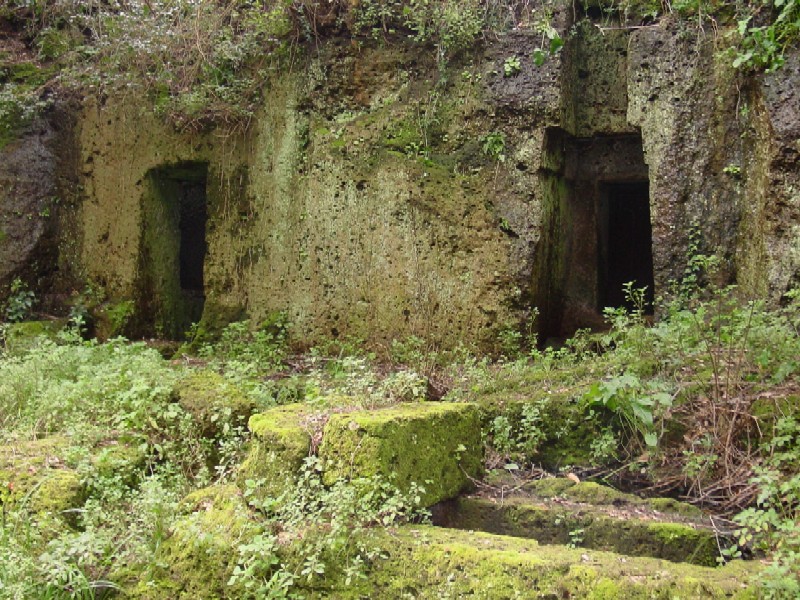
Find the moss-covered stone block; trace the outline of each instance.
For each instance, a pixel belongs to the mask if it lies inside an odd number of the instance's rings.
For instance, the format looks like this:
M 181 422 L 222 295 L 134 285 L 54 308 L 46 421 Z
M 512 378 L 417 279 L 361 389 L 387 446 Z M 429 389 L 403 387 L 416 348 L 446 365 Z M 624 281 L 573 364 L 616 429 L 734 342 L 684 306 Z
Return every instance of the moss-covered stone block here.
M 736 561 L 718 569 L 673 563 L 651 558 L 627 557 L 612 553 L 560 546 L 541 546 L 534 541 L 481 533 L 446 530 L 423 526 L 405 526 L 382 534 L 381 541 L 386 558 L 374 562 L 366 579 L 360 585 L 335 587 L 327 593 L 311 597 L 360 598 L 394 598 L 413 597 L 418 599 L 469 598 L 492 600 L 500 598 L 642 599 L 663 598 L 756 598 L 755 592 L 747 586 L 760 565 Z
M 125 596 L 139 600 L 174 599 L 213 599 L 243 597 L 244 590 L 227 585 L 239 557 L 238 546 L 248 542 L 261 531 L 260 526 L 253 521 L 239 490 L 233 485 L 210 487 L 193 493 L 186 497 L 181 504 L 183 515 L 172 527 L 170 536 L 160 547 L 154 561 L 155 567 L 146 573 L 120 572 L 117 579 L 127 579 Z
M 678 515 L 691 519 L 702 519 L 704 515 L 703 511 L 697 507 L 684 502 L 681 502 L 671 498 L 651 498 L 645 500 L 646 504 L 651 508 L 656 511 Z
M 530 482 L 522 487 L 496 476 L 491 483 L 501 489 L 515 488 L 515 493 L 503 495 L 502 500 L 495 498 L 460 498 L 455 502 L 442 505 L 434 512 L 434 522 L 440 525 L 536 539 L 543 543 L 572 544 L 590 548 L 608 550 L 636 556 L 651 556 L 674 561 L 710 566 L 716 566 L 720 546 L 725 547 L 733 543 L 710 529 L 702 511 L 696 507 L 668 498 L 642 498 L 593 482 L 580 482 L 564 477 L 552 477 Z
M 646 507 L 654 511 L 665 513 L 696 521 L 703 520 L 704 514 L 698 507 L 670 498 L 641 498 L 635 495 L 621 492 L 609 486 L 588 481 L 578 482 L 566 477 L 549 477 L 527 483 L 523 488 L 525 493 L 534 497 L 544 499 L 561 498 L 576 502 L 589 504 L 597 506 L 608 505 L 620 506 L 625 505 Z
M 248 481 L 252 481 L 261 496 L 278 497 L 293 484 L 305 458 L 309 456 L 311 448 L 313 425 L 317 420 L 313 408 L 302 404 L 294 404 L 273 408 L 268 411 L 251 416 L 248 426 L 253 435 L 253 443 L 247 457 L 240 468 L 238 480 L 241 488 L 249 487 Z
M 598 505 L 608 505 L 627 502 L 629 499 L 636 498 L 607 486 L 595 482 L 583 481 L 575 484 L 564 489 L 563 494 L 568 498 L 577 502 L 583 502 Z
M 147 445 L 145 436 L 127 435 L 116 439 L 105 440 L 92 451 L 92 465 L 100 477 L 119 477 L 128 485 L 132 487 L 137 485 L 144 473 L 148 458 Z
M 203 436 L 212 439 L 218 438 L 224 433 L 224 429 L 233 426 L 244 426 L 255 408 L 255 402 L 247 396 L 236 386 L 217 373 L 209 370 L 204 370 L 191 373 L 179 381 L 176 386 L 178 401 L 182 408 L 191 414 L 201 429 Z
M 448 506 L 439 508 L 434 514 L 434 523 L 463 530 L 474 530 L 537 540 L 541 543 L 571 545 L 589 549 L 611 551 L 631 556 L 646 556 L 712 567 L 716 566 L 719 553 L 715 531 L 694 523 L 669 521 L 669 516 L 661 517 L 652 511 L 638 506 L 626 510 L 615 507 L 581 507 L 571 503 L 543 503 L 516 497 L 500 500 L 483 498 L 460 498 Z M 666 518 L 664 522 L 656 521 L 660 518 Z
M 85 500 L 85 491 L 77 472 L 66 464 L 66 451 L 69 446 L 69 440 L 64 437 L 54 437 L 38 440 L 7 444 L 0 447 L 0 489 L 5 508 L 21 508 L 32 514 L 47 513 L 59 516 L 70 522 L 71 509 L 81 508 Z
M 332 415 L 325 427 L 319 453 L 324 466 L 324 482 L 329 485 L 340 479 L 376 476 L 385 477 L 405 492 L 413 482 L 424 488 L 421 504 L 427 506 L 455 496 L 469 485 L 470 478 L 480 474 L 482 459 L 480 423 L 478 409 L 474 405 L 453 403 L 417 403 L 403 405 L 381 410 Z
M 62 330 L 66 324 L 66 320 L 44 320 L 42 321 L 28 321 L 24 322 L 7 324 L 4 334 L 4 342 L 6 350 L 12 354 L 21 354 L 33 348 L 42 338 L 51 340 L 56 338 L 57 333 Z

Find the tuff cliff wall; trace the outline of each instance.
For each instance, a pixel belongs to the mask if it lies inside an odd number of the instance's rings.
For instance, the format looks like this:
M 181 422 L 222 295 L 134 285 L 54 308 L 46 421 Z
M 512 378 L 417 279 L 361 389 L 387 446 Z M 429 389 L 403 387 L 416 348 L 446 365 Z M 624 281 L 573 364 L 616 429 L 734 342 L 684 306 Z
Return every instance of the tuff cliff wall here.
M 170 266 L 159 270 L 157 221 L 145 216 L 169 200 L 154 198 L 153 173 L 185 164 L 207 165 L 206 196 L 208 207 L 204 321 L 209 324 L 246 315 L 259 322 L 278 310 L 288 313 L 299 343 L 352 335 L 377 343 L 411 334 L 448 347 L 464 340 L 492 348 L 501 329 L 524 330 L 537 308 L 544 336 L 600 323 L 604 203 L 614 184 L 647 183 L 655 295 L 664 294 L 684 272 L 692 229 L 699 233 L 700 251 L 717 253 L 722 260 L 721 281 L 736 281 L 745 293 L 775 302 L 800 279 L 800 184 L 796 167 L 800 148 L 800 58 L 792 55 L 783 69 L 771 75 L 746 77 L 733 70 L 716 37 L 669 18 L 652 26 L 619 30 L 586 20 L 576 24 L 570 10 L 553 17 L 567 44 L 562 52 L 536 67 L 532 56 L 541 43 L 540 35 L 516 33 L 488 42 L 439 70 L 431 50 L 399 41 L 383 44 L 331 39 L 309 48 L 303 61 L 271 79 L 261 111 L 247 131 L 179 134 L 155 117 L 144 99 L 130 96 L 86 101 L 76 116 L 73 158 L 65 159 L 67 144 L 54 145 L 36 131 L 3 149 L 0 178 L 45 181 L 36 172 L 73 172 L 49 186 L 29 187 L 24 217 L 13 218 L 19 186 L 3 185 L 1 253 L 16 258 L 2 261 L 0 282 L 26 271 L 37 255 L 29 243 L 51 231 L 66 270 L 40 274 L 43 288 L 63 291 L 89 280 L 104 288 L 111 300 L 135 299 L 139 318 L 133 321 L 142 333 L 180 333 L 168 308 Z M 50 196 L 75 198 L 55 217 L 39 217 L 37 202 Z M 42 139 L 43 152 L 31 156 L 21 174 L 13 157 L 33 139 Z M 520 72 L 506 76 L 503 65 L 513 56 L 520 58 Z M 44 227 L 49 218 L 62 227 Z

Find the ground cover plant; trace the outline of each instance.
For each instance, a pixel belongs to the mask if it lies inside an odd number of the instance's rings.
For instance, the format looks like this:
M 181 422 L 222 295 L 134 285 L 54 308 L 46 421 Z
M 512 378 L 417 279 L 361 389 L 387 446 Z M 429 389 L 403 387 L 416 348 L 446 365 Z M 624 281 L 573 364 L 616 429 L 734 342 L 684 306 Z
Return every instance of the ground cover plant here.
M 712 510 L 726 526 L 740 529 L 738 552 L 763 552 L 773 560 L 762 581 L 764 597 L 790 598 L 796 588 L 798 495 L 797 488 L 800 349 L 798 293 L 787 294 L 784 306 L 768 310 L 758 302 L 738 300 L 734 288 L 700 289 L 691 264 L 683 285 L 662 307 L 662 318 L 651 325 L 641 309 L 608 309 L 609 330 L 599 333 L 580 332 L 560 348 L 527 347 L 519 335 L 500 358 L 479 357 L 467 348 L 443 351 L 416 337 L 367 351 L 358 340 L 333 341 L 299 355 L 290 351 L 291 325 L 277 318 L 259 328 L 248 322 L 228 325 L 216 342 L 205 342 L 191 354 L 167 359 L 144 344 L 124 340 L 86 341 L 70 329 L 27 346 L 13 346 L 10 323 L 2 326 L 8 347 L 0 357 L 0 423 L 4 455 L 0 455 L 2 594 L 9 597 L 91 598 L 136 585 L 157 585 L 165 576 L 165 551 L 181 532 L 206 526 L 188 506 L 212 506 L 212 501 L 186 499 L 234 483 L 249 437 L 245 416 L 281 404 L 303 402 L 322 415 L 338 410 L 373 409 L 408 401 L 473 401 L 483 408 L 486 467 L 522 478 L 560 471 L 601 479 L 645 493 L 676 496 Z M 243 534 L 223 592 L 235 589 L 245 597 L 288 597 L 299 588 L 335 576 L 358 582 L 382 554 L 369 532 L 418 516 L 418 494 L 397 492 L 388 480 L 364 479 L 324 486 L 313 451 L 291 489 L 279 498 L 263 498 L 254 479 L 237 492 Z

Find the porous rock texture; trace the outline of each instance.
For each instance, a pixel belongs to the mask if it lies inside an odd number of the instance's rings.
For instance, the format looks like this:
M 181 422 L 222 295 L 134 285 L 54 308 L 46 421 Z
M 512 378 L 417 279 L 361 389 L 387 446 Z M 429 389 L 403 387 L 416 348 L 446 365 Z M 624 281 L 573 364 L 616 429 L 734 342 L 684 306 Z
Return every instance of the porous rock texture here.
M 1 149 L 0 286 L 19 273 L 66 264 L 70 268 L 32 283 L 64 290 L 89 280 L 104 289 L 110 300 L 135 299 L 137 332 L 179 337 L 185 324 L 176 317 L 175 251 L 179 230 L 157 225 L 171 205 L 157 179 L 167 168 L 177 178 L 182 164 L 204 169 L 207 210 L 202 323 L 210 327 L 247 315 L 257 322 L 280 310 L 289 314 L 298 343 L 311 344 L 330 337 L 357 336 L 374 343 L 414 334 L 446 347 L 466 340 L 491 351 L 501 329 L 534 323 L 545 337 L 600 323 L 605 273 L 597 266 L 602 254 L 603 193 L 610 182 L 648 182 L 655 295 L 665 294 L 685 270 L 692 230 L 700 242 L 696 250 L 721 257 L 720 282 L 737 282 L 745 293 L 775 302 L 800 279 L 800 187 L 796 166 L 798 157 L 800 56 L 791 53 L 782 69 L 771 75 L 745 75 L 734 70 L 713 36 L 684 21 L 666 18 L 649 27 L 616 30 L 588 20 L 575 24 L 573 10 L 558 9 L 552 19 L 567 43 L 561 53 L 536 66 L 531 56 L 541 43 L 539 34 L 515 32 L 488 41 L 450 61 L 442 81 L 431 50 L 402 40 L 354 45 L 338 38 L 321 39 L 306 55 L 303 67 L 273 75 L 262 108 L 247 131 L 176 132 L 137 97 L 88 98 L 74 114 L 72 162 L 53 150 L 48 125 Z M 50 197 L 71 198 L 50 227 L 44 206 Z M 502 67 L 509 56 L 520 57 L 521 72 L 506 77 Z M 488 152 L 487 138 L 502 141 L 502 152 Z

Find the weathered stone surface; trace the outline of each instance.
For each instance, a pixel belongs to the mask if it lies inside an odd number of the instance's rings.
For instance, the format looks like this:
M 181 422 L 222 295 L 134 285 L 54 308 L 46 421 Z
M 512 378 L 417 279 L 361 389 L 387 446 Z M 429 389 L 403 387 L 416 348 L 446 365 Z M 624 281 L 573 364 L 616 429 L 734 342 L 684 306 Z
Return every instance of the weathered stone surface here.
M 87 100 L 74 130 L 79 148 L 73 191 L 82 201 L 77 220 L 61 225 L 61 263 L 107 290 L 111 302 L 135 298 L 137 312 L 129 327 L 141 333 L 180 336 L 185 324 L 173 314 L 178 287 L 173 278 L 175 234 L 165 235 L 157 226 L 159 199 L 153 194 L 152 173 L 186 164 L 207 165 L 208 224 L 203 322 L 212 327 L 244 314 L 256 322 L 286 310 L 301 344 L 353 334 L 375 344 L 413 334 L 445 347 L 467 340 L 492 351 L 499 331 L 528 324 L 537 306 L 544 335 L 570 334 L 577 327 L 601 325 L 602 187 L 620 181 L 648 182 L 655 297 L 667 292 L 685 270 L 690 229 L 697 229 L 698 251 L 721 256 L 720 282 L 738 282 L 746 293 L 776 302 L 800 278 L 797 92 L 800 60 L 793 50 L 781 71 L 764 77 L 739 74 L 709 34 L 671 17 L 638 29 L 610 29 L 601 22 L 574 22 L 580 11 L 557 8 L 551 22 L 566 40 L 563 50 L 537 67 L 532 57 L 541 36 L 515 32 L 491 41 L 447 66 L 446 78 L 435 86 L 439 68 L 428 49 L 402 43 L 349 45 L 337 39 L 321 40 L 300 71 L 274 74 L 264 106 L 247 132 L 177 133 L 130 99 Z M 53 195 L 56 168 L 45 130 L 30 145 L 8 145 L 0 174 L 14 193 L 0 201 L 2 222 L 0 286 L 31 262 L 47 235 L 40 217 L 43 199 Z M 502 141 L 502 161 L 486 152 L 488 135 Z M 505 77 L 503 62 L 516 55 L 521 61 L 520 73 Z M 618 153 L 623 138 L 637 141 Z
M 323 481 L 328 485 L 340 479 L 380 476 L 406 492 L 413 483 L 424 489 L 420 494 L 422 507 L 453 497 L 470 484 L 470 477 L 478 476 L 481 470 L 482 452 L 479 415 L 475 406 L 465 404 L 445 403 L 421 403 L 402 405 L 387 409 L 332 415 L 324 429 L 319 455 L 324 467 Z
M 65 459 L 70 440 L 62 437 L 55 437 L 32 441 L 6 444 L 0 447 L 0 485 L 3 491 L 4 511 L 14 508 L 26 510 L 29 514 L 48 513 L 58 517 L 74 521 L 66 511 L 80 507 L 86 499 L 79 475 L 76 470 L 68 466 Z
M 200 427 L 204 438 L 215 439 L 224 433 L 223 428 L 244 426 L 255 408 L 255 403 L 232 383 L 213 371 L 206 370 L 191 373 L 176 384 L 176 392 L 180 406 L 191 414 Z
M 293 485 L 304 460 L 310 454 L 313 428 L 312 424 L 316 420 L 314 411 L 310 406 L 295 404 L 275 408 L 263 413 L 253 415 L 249 420 L 249 428 L 253 435 L 253 444 L 246 459 L 239 469 L 239 484 L 242 489 L 246 489 L 248 480 L 252 480 L 261 495 L 277 498 Z
M 748 582 L 759 566 L 738 561 L 718 569 L 689 565 L 680 565 L 657 559 L 629 557 L 606 552 L 566 548 L 562 546 L 539 546 L 535 541 L 473 532 L 463 532 L 426 527 L 405 526 L 380 536 L 387 558 L 374 562 L 366 582 L 349 588 L 342 585 L 315 597 L 356 598 L 364 597 L 401 598 L 408 594 L 421 599 L 455 598 L 462 597 L 491 600 L 499 598 L 574 598 L 600 600 L 623 598 L 644 599 L 665 597 L 696 598 L 756 598 L 755 590 L 748 589 Z
M 434 523 L 441 526 L 535 539 L 542 544 L 560 544 L 596 550 L 604 550 L 632 556 L 649 556 L 673 561 L 715 567 L 720 556 L 717 535 L 712 529 L 673 513 L 657 511 L 643 504 L 626 505 L 621 502 L 617 505 L 602 507 L 589 503 L 579 503 L 562 500 L 540 502 L 517 495 L 502 498 L 460 498 L 449 505 L 442 506 L 434 515 Z
M 57 262 L 54 234 L 56 203 L 58 196 L 56 177 L 56 161 L 51 144 L 55 135 L 51 127 L 40 121 L 36 127 L 31 129 L 21 138 L 0 149 L 0 299 L 8 293 L 8 284 L 16 277 L 22 275 L 33 284 L 39 284 L 38 278 L 54 268 Z

